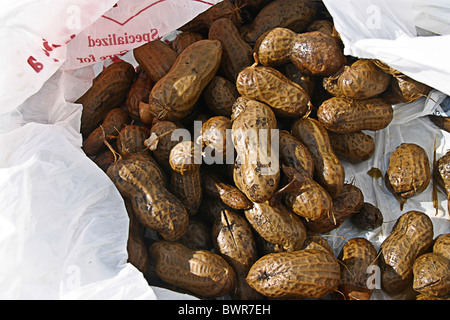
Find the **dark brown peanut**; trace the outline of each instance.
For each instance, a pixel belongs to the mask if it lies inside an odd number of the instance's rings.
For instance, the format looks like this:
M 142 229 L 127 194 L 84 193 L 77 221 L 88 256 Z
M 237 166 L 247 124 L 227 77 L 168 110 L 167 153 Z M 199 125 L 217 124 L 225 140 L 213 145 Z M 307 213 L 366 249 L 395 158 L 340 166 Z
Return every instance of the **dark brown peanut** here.
M 150 129 L 144 126 L 140 125 L 136 125 L 130 124 L 121 129 L 119 133 L 117 139 L 117 150 L 120 155 L 125 158 L 131 156 L 132 154 L 143 153 L 147 151 L 144 141 L 150 136 Z
M 150 134 L 149 139 L 145 140 L 145 145 L 151 150 L 153 155 L 158 163 L 166 170 L 170 169 L 169 159 L 171 150 L 174 146 L 181 141 L 174 139 L 172 135 L 174 131 L 180 128 L 176 123 L 168 121 L 160 121 L 153 125 L 150 130 Z
M 251 268 L 246 279 L 249 285 L 262 294 L 269 297 L 278 298 L 321 298 L 331 293 L 337 289 L 340 278 L 340 267 L 338 262 L 332 254 L 322 250 L 305 249 L 292 252 L 284 252 L 268 254 L 259 259 Z
M 401 199 L 408 199 L 424 191 L 428 186 L 431 179 L 431 171 L 428 156 L 425 150 L 419 145 L 411 143 L 403 143 L 393 151 L 389 159 L 389 164 L 385 176 L 385 182 L 388 190 Z
M 231 117 L 233 104 L 239 96 L 239 94 L 234 83 L 228 80 L 223 77 L 216 75 L 205 88 L 202 93 L 202 95 L 205 101 L 207 108 L 211 111 L 216 115 L 222 116 Z
M 338 158 L 345 161 L 356 164 L 370 159 L 375 151 L 375 143 L 373 138 L 369 135 L 362 132 L 342 133 L 338 133 L 330 131 L 328 133 L 333 150 Z
M 307 147 L 314 161 L 314 176 L 317 182 L 325 188 L 332 198 L 336 197 L 341 191 L 343 187 L 345 179 L 345 171 L 343 166 L 335 154 L 332 148 L 327 131 L 318 121 L 312 118 L 301 118 L 294 123 L 292 127 L 291 133 Z
M 86 138 L 104 119 L 107 113 L 112 109 L 120 106 L 125 102 L 128 92 L 134 81 L 135 75 L 135 69 L 131 64 L 124 61 L 118 61 L 108 66 L 95 78 L 91 87 L 78 99 L 75 102 L 83 105 L 81 120 L 81 133 Z
M 281 27 L 289 29 L 295 32 L 303 32 L 315 17 L 317 11 L 317 7 L 315 3 L 309 1 L 299 0 L 276 0 L 263 7 L 259 12 L 255 18 L 245 37 L 246 41 L 250 42 L 255 42 L 259 36 L 260 36 L 265 32 L 276 27 Z
M 213 244 L 211 234 L 211 230 L 209 226 L 204 222 L 202 220 L 190 217 L 188 226 L 186 231 L 181 238 L 176 241 L 183 244 L 187 247 L 193 250 L 210 250 L 213 248 Z
M 176 37 L 177 38 L 172 41 L 172 48 L 179 54 L 186 48 L 190 45 L 195 42 L 203 39 L 203 38 L 202 34 L 195 32 L 189 31 L 185 31 L 185 32 L 178 33 Z
M 372 230 L 377 228 L 382 225 L 384 219 L 380 209 L 376 207 L 371 203 L 365 202 L 362 207 L 360 211 L 354 214 L 350 218 L 350 220 L 354 225 L 363 230 Z
M 347 133 L 356 132 L 364 130 L 370 130 L 374 131 L 386 128 L 391 122 L 393 118 L 393 111 L 392 106 L 380 98 L 372 98 L 361 100 L 354 100 L 343 98 L 333 97 L 323 102 L 319 107 L 317 113 L 317 117 L 321 124 L 328 130 L 340 133 Z
M 177 52 L 173 50 L 171 46 L 161 40 L 157 39 L 146 43 L 134 49 L 133 54 L 140 67 L 142 67 L 152 82 L 155 84 L 164 76 L 167 74 L 178 56 Z
M 397 294 L 401 292 L 411 283 L 413 276 L 413 264 L 416 258 L 427 251 L 431 247 L 433 239 L 433 225 L 431 219 L 423 212 L 412 210 L 401 215 L 396 222 L 390 234 L 382 243 L 380 249 L 380 261 L 382 288 L 389 294 Z
M 215 75 L 220 65 L 222 53 L 222 46 L 219 40 L 209 40 L 205 39 L 193 43 L 180 54 L 167 74 L 159 81 L 155 83 L 150 93 L 149 100 L 149 105 L 151 113 L 155 115 L 157 119 L 162 120 L 176 121 L 184 118 L 190 114 L 200 96 L 202 91 Z
M 131 201 L 133 210 L 140 222 L 146 227 L 157 232 L 165 239 L 171 241 L 177 240 L 183 235 L 187 228 L 189 220 L 189 216 L 181 201 L 166 189 L 164 180 L 161 178 L 160 173 L 153 162 L 142 158 L 138 159 L 131 158 L 119 160 L 110 165 L 107 171 L 107 174 L 123 196 Z
M 107 114 L 101 125 L 92 132 L 88 136 L 83 143 L 83 149 L 87 156 L 91 156 L 96 155 L 101 152 L 107 149 L 107 144 L 106 146 L 105 141 L 109 141 L 116 138 L 122 128 L 128 124 L 129 118 L 126 111 L 121 108 L 115 108 L 110 111 Z
M 259 294 L 250 287 L 246 281 L 246 277 L 250 268 L 258 258 L 256 246 L 251 227 L 245 218 L 233 211 L 225 210 L 221 214 L 215 221 L 212 230 L 212 236 L 215 248 L 233 268 L 236 274 L 237 282 L 236 288 L 232 294 L 235 299 L 244 300 L 259 299 Z
M 141 120 L 139 108 L 140 108 L 140 102 L 148 104 L 149 93 L 154 84 L 145 71 L 141 68 L 138 69 L 136 78 L 129 91 L 125 103 L 126 109 L 128 113 L 133 120 Z
M 264 203 L 255 203 L 251 209 L 245 210 L 245 216 L 252 227 L 260 236 L 270 243 L 280 245 L 285 251 L 292 251 L 299 250 L 302 248 L 306 235 L 306 229 L 300 218 L 286 208 L 281 204 L 277 204 L 273 206 L 269 204 L 269 201 Z
M 190 215 L 196 214 L 199 209 L 203 193 L 202 189 L 200 173 L 201 159 L 198 159 L 197 153 L 195 145 L 192 141 L 185 141 L 179 143 L 172 148 L 169 158 L 169 162 L 172 169 L 172 175 L 170 185 L 171 192 L 179 198 Z
M 192 250 L 182 244 L 175 242 L 160 241 L 153 244 L 150 248 L 150 252 L 151 258 L 155 260 L 155 270 L 157 275 L 164 281 L 174 286 L 182 288 L 202 297 L 206 297 L 211 298 L 224 296 L 232 292 L 236 284 L 236 276 L 234 271 L 230 265 L 219 255 L 207 250 Z
M 243 40 L 237 28 L 232 21 L 226 18 L 220 18 L 212 23 L 209 29 L 208 38 L 212 40 L 219 40 L 222 45 L 222 57 L 221 64 L 219 71 L 225 78 L 234 83 L 236 80 L 239 72 L 243 70 L 245 67 L 250 66 L 253 62 L 253 50 L 251 46 Z
M 224 116 L 215 116 L 210 118 L 205 122 L 203 123 L 201 133 L 202 144 L 203 148 L 202 149 L 206 156 L 205 162 L 208 164 L 212 164 L 207 162 L 209 157 L 213 162 L 222 164 L 226 162 L 227 156 L 227 143 L 230 143 L 232 123 L 230 119 Z
M 359 59 L 349 66 L 345 66 L 341 73 L 323 79 L 324 88 L 337 97 L 344 97 L 352 99 L 366 99 L 374 97 L 382 93 L 388 88 L 391 78 L 391 76 L 376 66 L 371 59 Z
M 93 161 L 105 172 L 106 172 L 108 167 L 115 161 L 115 157 L 113 152 L 109 149 L 105 151 L 96 156 Z
M 289 62 L 284 64 L 280 67 L 280 71 L 285 75 L 291 80 L 303 87 L 310 97 L 313 97 L 315 92 L 316 82 L 317 82 L 316 77 L 309 75 L 304 75 L 293 63 Z
M 144 238 L 145 232 L 145 228 L 140 222 L 134 214 L 132 206 L 131 201 L 126 199 L 125 204 L 129 219 L 129 234 L 127 244 L 128 262 L 135 266 L 138 270 L 145 274 L 149 267 L 150 262 L 149 251 Z
M 341 266 L 341 280 L 339 286 L 339 290 L 344 296 L 346 300 L 369 300 L 373 291 L 373 287 L 368 286 L 369 277 L 371 273 L 369 269 L 372 266 L 377 266 L 377 251 L 374 245 L 368 240 L 364 238 L 357 237 L 351 239 L 346 242 L 339 257 L 342 263 Z
M 312 157 L 307 147 L 304 145 L 296 138 L 286 130 L 279 130 L 279 136 L 280 140 L 279 145 L 280 163 L 288 167 L 292 168 L 306 176 L 312 179 L 314 172 L 314 162 Z
M 447 197 L 447 199 L 450 199 L 450 151 L 447 151 L 444 155 L 438 158 L 433 169 L 433 178 L 436 182 L 437 186 L 439 186 L 443 190 Z M 450 208 L 450 202 L 449 200 L 448 208 Z

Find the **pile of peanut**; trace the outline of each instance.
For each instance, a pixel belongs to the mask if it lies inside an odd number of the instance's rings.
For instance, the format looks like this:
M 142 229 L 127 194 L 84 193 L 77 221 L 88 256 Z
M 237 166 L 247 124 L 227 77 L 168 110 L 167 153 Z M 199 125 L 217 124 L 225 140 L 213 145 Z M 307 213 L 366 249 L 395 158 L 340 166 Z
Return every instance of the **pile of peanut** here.
M 125 61 L 114 62 L 96 77 L 92 86 L 77 102 L 83 105 L 81 132 L 84 139 L 83 150 L 108 175 L 123 197 L 129 217 L 128 261 L 143 273 L 150 284 L 206 298 L 229 297 L 233 299 L 299 299 L 312 298 L 369 300 L 373 291 L 369 270 L 380 270 L 382 289 L 393 296 L 413 287 L 419 299 L 448 299 L 450 292 L 450 234 L 434 235 L 432 221 L 424 212 L 411 210 L 401 216 L 378 251 L 370 241 L 361 237 L 348 239 L 337 257 L 324 236 L 347 220 L 362 230 L 375 230 L 383 224 L 383 215 L 377 207 L 365 201 L 362 190 L 346 180 L 343 162 L 358 163 L 368 160 L 374 154 L 375 144 L 370 132 L 386 128 L 393 119 L 393 104 L 413 101 L 428 94 L 430 88 L 389 67 L 381 61 L 344 56 L 342 42 L 324 5 L 319 1 L 297 0 L 264 0 L 230 1 L 224 0 L 180 28 L 176 39 L 171 42 L 155 40 L 135 49 L 134 56 L 139 65 L 137 69 Z M 407 199 L 423 191 L 432 179 L 429 158 L 419 145 L 403 144 L 392 154 L 385 177 L 386 187 L 398 199 Z M 434 171 L 444 191 L 450 190 L 445 157 Z

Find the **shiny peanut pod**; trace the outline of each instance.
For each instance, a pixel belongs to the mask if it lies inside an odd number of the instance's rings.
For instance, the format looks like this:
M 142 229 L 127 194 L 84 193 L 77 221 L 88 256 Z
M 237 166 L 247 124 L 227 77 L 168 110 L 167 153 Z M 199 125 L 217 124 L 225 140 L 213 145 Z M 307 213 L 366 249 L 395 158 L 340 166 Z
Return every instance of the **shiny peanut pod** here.
M 181 238 L 176 241 L 180 243 L 193 250 L 210 250 L 213 248 L 213 244 L 211 234 L 211 229 L 209 225 L 205 222 L 195 217 L 190 217 L 188 226 L 185 232 Z
M 450 260 L 441 255 L 431 252 L 420 255 L 414 262 L 413 267 L 413 289 L 422 294 L 439 297 L 444 297 L 450 293 Z
M 202 91 L 215 75 L 220 65 L 222 54 L 222 46 L 219 40 L 209 40 L 205 39 L 193 43 L 180 54 L 167 74 L 154 85 L 150 93 L 149 100 L 149 105 L 151 112 L 157 119 L 162 120 L 174 121 L 182 119 L 190 114 L 200 96 Z
M 164 281 L 175 286 L 189 291 L 201 297 L 215 298 L 224 296 L 232 292 L 236 284 L 236 274 L 230 265 L 219 255 L 207 250 L 192 250 L 181 244 L 175 242 L 159 241 L 150 246 L 150 254 L 155 263 L 155 273 Z
M 321 298 L 337 290 L 340 278 L 340 267 L 338 262 L 332 254 L 323 250 L 305 249 L 291 252 L 284 252 L 268 254 L 259 259 L 251 268 L 247 277 L 247 281 L 251 287 L 267 297 L 278 298 Z
M 425 150 L 419 145 L 412 143 L 402 143 L 390 154 L 388 167 L 385 174 L 385 183 L 388 190 L 401 199 L 408 199 L 424 191 L 429 185 L 431 178 L 431 170 L 428 156 Z
M 217 163 L 225 163 L 227 158 L 227 144 L 230 144 L 231 135 L 232 122 L 228 117 L 222 116 L 215 116 L 211 117 L 203 123 L 201 133 L 201 138 L 205 160 L 209 164 L 214 162 Z
M 364 238 L 356 237 L 347 241 L 343 247 L 338 259 L 342 262 L 341 267 L 341 278 L 339 286 L 339 290 L 344 296 L 346 300 L 369 300 L 372 294 L 374 286 L 368 286 L 369 278 L 372 274 L 370 269 L 377 266 L 377 251 L 372 242 Z
M 172 48 L 179 54 L 190 45 L 195 42 L 204 39 L 202 34 L 195 32 L 189 31 L 185 31 L 185 32 L 178 33 L 176 37 L 172 42 Z
M 444 233 L 446 234 L 442 234 L 437 237 L 436 238 L 433 245 L 433 252 L 442 256 L 450 260 L 450 233 Z
M 330 131 L 328 133 L 333 150 L 338 158 L 341 160 L 349 162 L 354 164 L 363 162 L 371 158 L 375 151 L 375 142 L 373 137 L 361 131 L 357 132 L 347 133 L 338 133 Z
M 128 93 L 127 98 L 125 102 L 126 109 L 130 117 L 134 120 L 141 120 L 139 111 L 140 103 L 148 103 L 149 92 L 155 83 L 152 81 L 144 70 L 140 68 L 137 72 L 137 76 Z
M 319 107 L 317 113 L 317 117 L 320 123 L 328 130 L 340 133 L 348 133 L 366 130 L 376 131 L 386 128 L 391 122 L 393 118 L 393 111 L 392 106 L 380 98 L 372 98 L 361 100 L 354 100 L 343 98 L 333 97 L 323 102 Z
M 239 94 L 234 83 L 228 80 L 221 76 L 216 75 L 208 84 L 205 88 L 202 93 L 205 103 L 208 109 L 216 115 L 223 116 L 230 118 L 232 113 L 232 107 L 234 103 L 239 96 Z
M 166 189 L 164 181 L 155 165 L 152 161 L 143 158 L 135 159 L 131 158 L 119 160 L 115 162 L 108 167 L 107 174 L 113 182 L 123 197 L 130 200 L 136 216 L 145 227 L 155 231 L 168 241 L 174 241 L 180 238 L 186 230 L 189 220 L 189 216 L 181 201 Z
M 117 138 L 118 135 L 122 128 L 128 124 L 129 118 L 127 113 L 124 109 L 120 108 L 114 108 L 106 114 L 106 116 L 101 125 L 92 132 L 89 135 L 83 142 L 83 150 L 88 156 L 92 156 L 97 154 L 107 149 L 106 141 L 111 141 L 111 139 Z
M 413 274 L 413 264 L 416 258 L 427 251 L 431 247 L 433 239 L 433 224 L 429 216 L 420 211 L 412 210 L 401 215 L 396 222 L 390 234 L 382 243 L 380 249 L 381 284 L 384 291 L 390 294 L 397 294 L 403 291 L 412 282 Z
M 81 120 L 81 133 L 86 138 L 92 131 L 96 129 L 103 120 L 108 112 L 112 109 L 120 106 L 125 102 L 128 92 L 134 81 L 135 77 L 135 69 L 131 64 L 124 61 L 118 61 L 108 66 L 95 78 L 92 86 L 79 98 L 75 102 L 83 105 Z
M 291 131 L 292 135 L 301 141 L 309 150 L 314 162 L 314 176 L 317 182 L 326 189 L 332 198 L 336 197 L 341 191 L 343 187 L 345 179 L 345 171 L 343 166 L 335 154 L 332 148 L 327 131 L 321 124 L 320 122 L 312 118 L 302 118 L 293 123 Z
M 150 129 L 145 126 L 139 125 L 130 124 L 121 129 L 119 133 L 117 139 L 117 150 L 120 155 L 125 158 L 130 156 L 134 154 L 143 153 L 147 151 L 147 149 L 144 143 L 146 139 L 150 136 Z
M 219 71 L 225 78 L 234 83 L 236 80 L 239 72 L 253 63 L 253 49 L 248 43 L 243 40 L 236 25 L 228 18 L 221 18 L 214 21 L 209 28 L 208 39 L 221 41 L 222 47 L 222 58 Z
M 314 162 L 312 157 L 307 147 L 303 144 L 289 132 L 285 130 L 280 130 L 279 135 L 280 140 L 279 145 L 280 159 L 280 163 L 288 167 L 290 167 L 303 174 L 312 179 L 314 172 Z
M 281 204 L 271 205 L 267 202 L 263 203 L 254 203 L 252 208 L 245 210 L 245 216 L 252 227 L 260 236 L 270 243 L 277 244 L 287 251 L 294 251 L 302 248 L 306 235 L 306 229 L 303 223 L 299 217 L 290 211 Z
M 267 31 L 258 38 L 254 46 L 254 50 L 257 55 L 259 62 L 264 66 L 275 67 L 290 63 L 290 58 L 291 48 L 296 38 L 297 34 L 290 29 L 277 27 Z
M 265 103 L 271 107 L 277 116 L 286 117 L 300 117 L 306 114 L 312 106 L 309 95 L 302 87 L 288 78 L 276 69 L 259 65 L 255 64 L 242 70 L 239 74 L 236 83 L 237 90 L 242 96 Z M 272 89 L 277 87 L 277 91 Z

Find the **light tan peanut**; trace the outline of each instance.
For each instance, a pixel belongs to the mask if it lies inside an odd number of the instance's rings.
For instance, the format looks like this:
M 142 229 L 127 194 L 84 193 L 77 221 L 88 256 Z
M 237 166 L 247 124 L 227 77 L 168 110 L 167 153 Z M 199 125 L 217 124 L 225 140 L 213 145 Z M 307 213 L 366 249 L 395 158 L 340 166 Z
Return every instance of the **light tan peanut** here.
M 340 265 L 332 254 L 323 250 L 305 249 L 291 252 L 284 252 L 268 254 L 259 259 L 251 268 L 247 277 L 247 281 L 249 285 L 262 294 L 268 297 L 279 298 L 321 298 L 331 293 L 337 289 L 340 278 Z
M 429 252 L 421 255 L 414 261 L 413 268 L 413 289 L 419 293 L 429 295 L 431 296 L 444 297 L 450 293 L 450 260 L 449 260 L 443 256 L 433 252 Z
M 224 296 L 232 292 L 236 284 L 236 276 L 234 271 L 230 265 L 219 255 L 207 250 L 193 250 L 179 243 L 163 241 L 160 241 L 153 244 L 150 248 L 150 255 L 155 261 L 155 270 L 157 275 L 164 281 L 170 284 L 187 290 L 198 296 L 212 298 Z
M 390 234 L 382 243 L 380 249 L 380 261 L 382 288 L 389 294 L 397 294 L 403 291 L 412 282 L 413 274 L 413 264 L 416 258 L 427 251 L 431 247 L 433 239 L 433 225 L 431 219 L 424 213 L 420 211 L 412 210 L 401 215 L 396 222 Z
M 205 122 L 203 123 L 201 133 L 201 138 L 203 149 L 202 149 L 206 157 L 211 157 L 211 162 L 213 159 L 217 163 L 225 163 L 227 158 L 227 143 L 229 143 L 231 137 L 231 133 L 232 123 L 230 119 L 224 116 L 215 116 L 210 118 Z
M 359 132 L 345 133 L 338 133 L 330 131 L 328 133 L 330 140 L 331 145 L 335 154 L 341 160 L 356 164 L 370 159 L 375 151 L 375 144 L 374 140 L 371 136 L 360 131 Z
M 446 234 L 442 234 L 437 237 L 436 238 L 433 245 L 433 252 L 442 256 L 450 260 L 450 233 L 444 233 Z

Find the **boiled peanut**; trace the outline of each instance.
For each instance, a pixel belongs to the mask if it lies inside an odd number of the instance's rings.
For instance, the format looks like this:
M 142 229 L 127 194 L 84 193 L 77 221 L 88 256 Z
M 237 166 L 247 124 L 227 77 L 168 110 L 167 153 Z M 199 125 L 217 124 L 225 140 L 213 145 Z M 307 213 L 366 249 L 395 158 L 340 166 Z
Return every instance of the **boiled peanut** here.
M 265 103 L 271 107 L 277 116 L 288 117 L 300 117 L 306 114 L 312 106 L 307 92 L 298 84 L 290 80 L 280 72 L 274 68 L 262 66 L 256 62 L 253 65 L 244 69 L 240 72 L 236 81 L 236 86 L 238 91 L 242 96 Z M 277 87 L 277 91 L 272 89 Z
M 215 75 L 220 65 L 222 53 L 222 46 L 219 40 L 201 40 L 192 44 L 181 53 L 173 64 L 169 72 L 154 85 L 150 93 L 149 100 L 149 106 L 152 113 L 160 120 L 168 120 L 170 121 L 179 120 L 187 116 L 192 110 L 200 96 L 202 91 Z
M 219 71 L 225 78 L 234 83 L 236 80 L 239 72 L 243 70 L 245 67 L 250 66 L 253 62 L 253 50 L 251 46 L 243 40 L 237 28 L 230 19 L 224 18 L 220 18 L 212 23 L 209 29 L 208 39 L 221 41 L 222 47 L 222 57 Z
M 426 97 L 432 89 L 430 87 L 409 77 L 405 75 L 401 75 L 392 77 L 389 86 L 387 90 L 380 95 L 384 100 L 391 104 L 406 103 L 410 103 L 422 97 Z
M 101 153 L 93 159 L 94 163 L 99 167 L 105 172 L 106 172 L 108 167 L 116 160 L 115 157 L 114 153 L 110 150 L 107 150 Z
M 173 49 L 179 54 L 186 48 L 190 45 L 195 42 L 203 39 L 203 38 L 202 34 L 195 32 L 190 31 L 186 31 L 178 34 L 171 44 Z
M 149 266 L 149 254 L 147 245 L 146 245 L 144 237 L 145 233 L 145 228 L 139 221 L 135 215 L 133 211 L 132 205 L 131 201 L 126 199 L 125 204 L 129 219 L 129 234 L 127 244 L 128 262 L 135 266 L 138 270 L 145 274 Z
M 172 169 L 172 175 L 170 185 L 170 191 L 179 198 L 190 215 L 194 215 L 198 211 L 201 201 L 203 193 L 202 189 L 200 173 L 201 159 L 198 159 L 197 153 L 195 145 L 192 141 L 185 141 L 179 143 L 173 147 L 170 153 L 169 162 Z
M 203 91 L 202 95 L 205 101 L 207 108 L 211 111 L 216 115 L 222 116 L 231 117 L 233 104 L 239 96 L 239 94 L 234 83 L 228 80 L 223 77 L 216 75 L 208 84 Z
M 381 226 L 384 219 L 382 213 L 379 208 L 370 203 L 365 202 L 362 207 L 360 211 L 354 214 L 350 217 L 350 221 L 359 228 L 363 230 L 372 230 L 377 228 Z
M 346 300 L 369 300 L 373 290 L 373 287 L 368 286 L 369 276 L 370 276 L 369 269 L 372 266 L 377 266 L 377 251 L 374 245 L 368 240 L 364 238 L 358 237 L 350 239 L 346 242 L 338 258 L 342 261 L 341 270 L 341 278 L 339 286 L 339 290 L 344 296 Z
M 211 229 L 206 223 L 199 219 L 190 217 L 188 226 L 185 232 L 181 238 L 176 241 L 183 244 L 187 247 L 193 250 L 211 250 L 213 246 L 211 234 Z
M 277 27 L 265 32 L 259 36 L 254 46 L 254 51 L 258 57 L 258 61 L 264 66 L 276 67 L 281 66 L 290 62 L 292 46 L 296 39 L 297 34 L 291 30 L 286 28 Z
M 447 234 L 442 234 L 437 237 L 434 242 L 433 247 L 433 252 L 440 255 L 450 260 L 450 233 L 445 233 Z
M 328 133 L 331 144 L 334 152 L 339 159 L 345 161 L 356 164 L 367 160 L 372 157 L 372 156 L 375 151 L 375 143 L 374 138 L 364 132 L 340 133 L 329 131 Z
M 150 134 L 148 139 L 144 142 L 145 146 L 151 150 L 153 155 L 158 163 L 166 170 L 170 169 L 169 158 L 171 149 L 181 141 L 174 139 L 172 135 L 180 126 L 173 122 L 167 121 L 161 121 L 154 124 L 150 130 Z
M 252 208 L 245 210 L 245 216 L 252 227 L 260 236 L 270 243 L 279 244 L 285 251 L 294 251 L 302 248 L 306 235 L 306 229 L 300 218 L 286 208 L 282 204 L 278 204 L 271 206 L 268 201 L 264 203 L 254 203 Z
M 284 252 L 268 254 L 257 260 L 248 273 L 247 280 L 250 286 L 265 296 L 277 298 L 321 298 L 336 290 L 340 280 L 340 267 L 338 262 L 332 254 L 323 250 L 306 249 L 290 252 Z
M 280 71 L 285 75 L 291 80 L 303 87 L 310 97 L 313 97 L 315 92 L 316 82 L 317 82 L 316 77 L 309 75 L 304 75 L 293 63 L 289 62 L 284 64 L 280 67 Z
M 414 262 L 413 267 L 413 289 L 422 294 L 433 296 L 444 297 L 450 293 L 450 260 L 438 254 L 431 252 L 420 255 Z
M 447 197 L 447 199 L 450 199 L 450 151 L 447 151 L 445 154 L 438 158 L 433 169 L 433 177 L 436 182 L 437 186 L 439 186 L 443 190 Z M 448 201 L 448 208 L 450 208 L 450 201 Z
M 327 241 L 320 235 L 316 233 L 309 231 L 307 231 L 307 235 L 302 249 L 308 249 L 323 250 L 332 254 L 333 254 L 333 250 Z
M 156 84 L 161 78 L 167 74 L 174 63 L 178 56 L 177 52 L 173 50 L 171 46 L 159 39 L 154 40 L 146 43 L 134 49 L 133 52 L 134 56 L 140 67 L 142 67 L 145 72 L 153 83 Z
M 323 82 L 324 88 L 337 97 L 343 97 L 351 99 L 366 99 L 374 97 L 382 93 L 388 88 L 391 78 L 391 76 L 376 66 L 371 59 L 359 59 L 347 67 L 346 65 L 343 70 L 336 75 L 324 78 Z
M 126 109 L 128 113 L 133 120 L 140 120 L 140 113 L 139 109 L 140 107 L 140 103 L 148 103 L 149 93 L 154 84 L 147 74 L 143 69 L 139 67 L 138 69 L 136 78 L 129 91 L 128 90 L 127 98 L 125 102 Z
M 280 142 L 279 143 L 279 147 L 280 163 L 288 167 L 290 167 L 310 178 L 312 178 L 314 173 L 314 162 L 312 157 L 307 147 L 303 144 L 289 132 L 285 130 L 280 130 L 279 133 Z
M 390 234 L 382 243 L 380 249 L 380 261 L 382 288 L 389 294 L 396 294 L 401 292 L 411 283 L 413 275 L 413 264 L 416 258 L 427 251 L 431 247 L 433 239 L 433 225 L 431 220 L 425 213 L 415 210 L 411 210 L 401 215 L 397 220 Z
M 333 97 L 323 102 L 319 107 L 317 113 L 317 117 L 320 123 L 327 129 L 334 132 L 345 133 L 357 132 L 363 130 L 370 130 L 374 131 L 386 128 L 391 122 L 393 118 L 393 110 L 391 105 L 379 98 L 372 98 L 361 100 L 354 100 L 343 98 Z
M 428 186 L 431 179 L 431 171 L 428 156 L 425 150 L 419 145 L 412 143 L 403 143 L 395 149 L 390 156 L 387 170 L 385 176 L 385 182 L 387 189 L 400 199 L 408 199 L 424 191 Z
M 144 126 L 138 125 L 130 124 L 121 129 L 118 135 L 117 142 L 117 150 L 119 154 L 123 157 L 128 157 L 133 154 L 146 152 L 146 147 L 144 142 L 150 135 L 150 129 Z
M 207 250 L 193 250 L 188 248 L 182 244 L 175 242 L 159 241 L 150 246 L 150 256 L 156 261 L 155 269 L 156 273 L 161 279 L 170 284 L 184 289 L 202 297 L 207 297 L 211 298 L 224 296 L 230 293 L 234 288 L 236 284 L 236 276 L 234 271 L 230 265 L 219 255 Z
M 136 159 L 130 158 L 119 160 L 110 165 L 106 172 L 124 198 L 131 200 L 133 210 L 141 223 L 146 227 L 159 233 L 165 239 L 171 241 L 179 239 L 186 230 L 189 220 L 189 216 L 181 201 L 166 189 L 165 183 L 161 177 L 158 170 L 153 162 L 145 159 Z
M 83 105 L 81 120 L 81 132 L 83 136 L 87 137 L 92 131 L 96 129 L 103 120 L 108 112 L 112 109 L 118 107 L 125 102 L 129 89 L 132 85 L 135 77 L 135 69 L 130 63 L 123 61 L 118 61 L 108 66 L 95 78 L 92 86 L 78 99 L 75 102 Z
M 231 134 L 232 123 L 230 119 L 224 116 L 215 116 L 208 119 L 202 126 L 201 134 L 201 138 L 203 149 L 205 156 L 205 162 L 210 165 L 209 161 L 214 160 L 215 163 L 224 163 L 227 158 L 227 143 L 230 143 L 230 147 L 232 147 L 230 142 Z
M 275 0 L 265 6 L 259 11 L 245 37 L 246 41 L 251 42 L 255 42 L 260 35 L 269 30 L 276 27 L 281 27 L 289 29 L 295 32 L 300 32 L 304 31 L 314 18 L 317 12 L 317 7 L 315 3 L 308 1 L 300 0 Z
M 345 178 L 345 171 L 343 166 L 335 154 L 332 148 L 327 131 L 320 123 L 320 122 L 312 118 L 302 118 L 293 123 L 291 131 L 292 135 L 301 141 L 308 149 L 314 161 L 314 176 L 317 182 L 323 186 L 328 192 L 332 198 L 336 197 L 341 191 L 343 187 Z
M 129 118 L 126 111 L 121 108 L 114 108 L 107 113 L 104 120 L 100 126 L 90 133 L 83 143 L 83 149 L 87 156 L 91 156 L 95 155 L 102 151 L 106 150 L 107 146 L 104 141 L 109 141 L 116 138 L 123 127 L 127 125 Z
M 278 157 L 275 153 L 272 146 L 272 129 L 276 129 L 276 118 L 271 108 L 264 104 L 256 101 L 249 101 L 244 110 L 233 122 L 232 127 L 232 138 L 238 159 L 234 167 L 233 176 L 235 184 L 247 197 L 251 202 L 263 202 L 269 199 L 276 190 L 278 186 L 280 178 L 280 170 L 278 161 Z
M 247 300 L 259 298 L 259 294 L 251 288 L 249 286 L 246 281 L 246 277 L 250 268 L 258 258 L 258 254 L 256 249 L 256 245 L 250 225 L 245 218 L 233 211 L 225 210 L 221 214 L 215 221 L 212 230 L 212 236 L 215 248 L 233 268 L 236 274 L 237 282 L 236 288 L 232 294 L 235 299 Z

